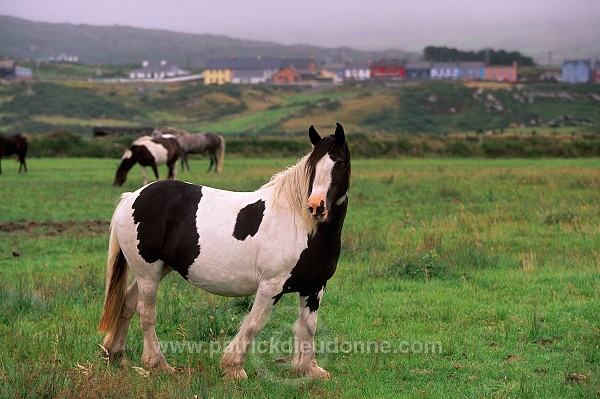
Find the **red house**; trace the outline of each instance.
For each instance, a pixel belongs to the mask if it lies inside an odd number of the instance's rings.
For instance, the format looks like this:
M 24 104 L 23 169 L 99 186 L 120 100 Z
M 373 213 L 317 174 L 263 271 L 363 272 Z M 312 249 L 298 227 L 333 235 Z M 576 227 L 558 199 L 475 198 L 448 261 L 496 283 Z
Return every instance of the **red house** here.
M 293 65 L 281 69 L 273 75 L 272 80 L 273 84 L 308 84 L 316 82 L 317 74 L 315 71 L 308 69 L 296 69 Z
M 383 60 L 372 62 L 370 66 L 371 79 L 378 80 L 399 80 L 403 81 L 406 77 L 406 71 L 404 63 L 400 61 L 396 60 L 385 60 L 381 59 Z

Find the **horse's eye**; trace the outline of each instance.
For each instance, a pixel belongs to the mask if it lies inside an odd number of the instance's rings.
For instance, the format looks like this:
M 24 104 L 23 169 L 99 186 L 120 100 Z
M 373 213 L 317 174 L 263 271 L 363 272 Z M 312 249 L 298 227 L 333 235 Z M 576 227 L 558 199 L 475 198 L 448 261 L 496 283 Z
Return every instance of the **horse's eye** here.
M 341 161 L 337 161 L 336 163 L 335 161 L 334 167 L 336 168 L 340 168 L 342 166 L 342 162 Z

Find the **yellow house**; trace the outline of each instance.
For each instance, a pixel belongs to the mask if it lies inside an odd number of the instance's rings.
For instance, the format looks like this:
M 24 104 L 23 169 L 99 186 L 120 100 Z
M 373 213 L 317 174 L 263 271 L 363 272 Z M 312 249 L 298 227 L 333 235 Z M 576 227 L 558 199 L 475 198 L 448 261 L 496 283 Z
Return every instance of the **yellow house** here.
M 207 66 L 204 72 L 204 83 L 208 85 L 209 84 L 220 84 L 231 83 L 232 77 L 232 71 L 229 65 L 228 60 L 213 59 L 208 61 Z

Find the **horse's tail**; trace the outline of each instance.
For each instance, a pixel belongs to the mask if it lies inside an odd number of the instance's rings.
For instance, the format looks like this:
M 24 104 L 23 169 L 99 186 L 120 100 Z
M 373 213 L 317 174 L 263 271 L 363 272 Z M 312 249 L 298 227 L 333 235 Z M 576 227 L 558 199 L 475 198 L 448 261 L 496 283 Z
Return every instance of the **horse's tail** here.
M 219 147 L 217 153 L 217 172 L 222 172 L 224 159 L 225 155 L 225 140 L 223 136 L 222 135 L 218 135 L 220 142 Z
M 118 328 L 125 297 L 127 286 L 127 262 L 120 247 L 116 234 L 115 225 L 115 220 L 118 209 L 123 201 L 130 193 L 123 194 L 111 221 L 110 234 L 107 263 L 106 284 L 105 299 L 102 314 L 98 328 L 99 332 L 106 332 L 106 337 L 103 344 L 106 349 L 111 346 L 113 338 Z

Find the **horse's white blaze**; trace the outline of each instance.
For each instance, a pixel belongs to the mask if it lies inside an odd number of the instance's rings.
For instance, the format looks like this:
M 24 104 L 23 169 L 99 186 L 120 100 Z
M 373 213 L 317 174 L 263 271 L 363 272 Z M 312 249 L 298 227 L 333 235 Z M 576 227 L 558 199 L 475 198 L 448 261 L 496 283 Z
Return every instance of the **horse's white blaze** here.
M 327 194 L 332 181 L 332 170 L 335 163 L 329 156 L 325 156 L 317 162 L 315 169 L 315 174 L 311 193 L 307 204 L 312 215 L 316 217 L 321 217 L 317 211 L 318 207 L 325 208 L 322 214 L 322 218 L 326 220 L 328 211 L 326 202 Z
M 332 170 L 335 163 L 329 156 L 324 156 L 317 164 L 315 170 L 315 176 L 312 189 L 311 195 L 321 195 L 325 198 L 331 184 L 332 180 Z

